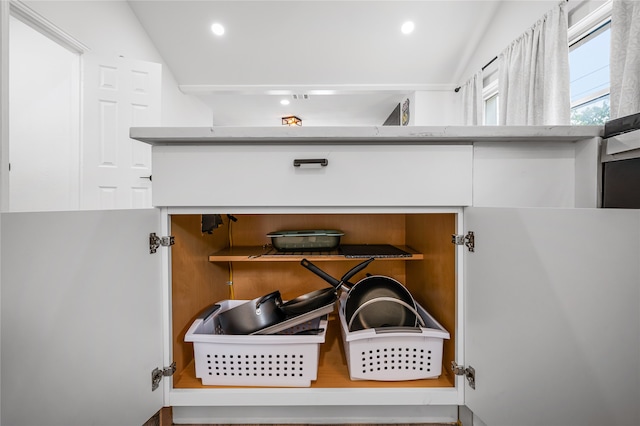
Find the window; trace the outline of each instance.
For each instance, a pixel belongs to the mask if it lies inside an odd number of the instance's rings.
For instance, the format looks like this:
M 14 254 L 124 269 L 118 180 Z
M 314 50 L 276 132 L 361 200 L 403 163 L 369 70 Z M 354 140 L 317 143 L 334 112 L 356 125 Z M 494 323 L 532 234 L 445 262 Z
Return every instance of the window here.
M 575 6 L 569 14 L 570 27 L 568 32 L 569 38 L 569 48 L 571 119 L 570 125 L 603 125 L 610 117 L 610 72 L 609 68 L 610 36 L 612 0 L 608 0 L 603 3 L 584 1 Z M 497 125 L 499 114 L 499 101 L 497 69 L 488 70 L 483 80 L 483 89 L 484 125 Z
M 611 21 L 609 16 L 607 19 L 595 25 L 585 34 L 570 41 L 570 51 L 569 55 L 570 73 L 571 107 L 571 125 L 602 125 L 610 118 L 610 103 L 609 99 L 610 85 L 609 59 L 610 43 L 610 32 Z
M 484 116 L 483 125 L 498 125 L 498 87 L 497 72 L 493 71 L 483 80 L 483 96 Z

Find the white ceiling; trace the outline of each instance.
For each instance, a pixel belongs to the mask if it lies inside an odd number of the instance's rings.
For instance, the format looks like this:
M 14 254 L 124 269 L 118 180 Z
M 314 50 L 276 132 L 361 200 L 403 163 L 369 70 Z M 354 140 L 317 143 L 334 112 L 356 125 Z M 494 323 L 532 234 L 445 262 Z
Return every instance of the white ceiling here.
M 292 114 L 301 117 L 305 125 L 380 125 L 406 96 L 417 90 L 451 90 L 458 85 L 468 60 L 492 16 L 499 1 L 459 0 L 435 1 L 308 1 L 302 0 L 292 1 L 226 1 L 128 0 L 132 8 L 174 75 L 183 92 L 197 95 L 212 107 L 215 125 L 280 125 L 280 116 Z M 221 37 L 215 37 L 209 28 L 213 22 L 223 23 L 227 32 Z M 407 20 L 415 22 L 415 31 L 408 35 L 402 34 L 399 27 Z M 294 95 L 308 94 L 308 99 L 293 100 Z M 287 107 L 278 103 L 283 97 L 291 100 Z

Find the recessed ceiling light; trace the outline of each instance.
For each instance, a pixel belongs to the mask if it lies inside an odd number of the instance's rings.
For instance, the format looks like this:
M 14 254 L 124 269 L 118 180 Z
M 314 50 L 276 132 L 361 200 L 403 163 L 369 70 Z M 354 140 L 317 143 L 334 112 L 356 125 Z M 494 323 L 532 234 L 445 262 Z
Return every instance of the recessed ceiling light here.
M 401 29 L 402 33 L 406 34 L 410 34 L 414 30 L 415 26 L 413 22 L 412 21 L 408 21 L 404 23 L 403 23 L 401 27 Z
M 282 99 L 280 102 L 281 105 L 289 105 L 290 103 L 290 101 L 286 99 Z
M 211 26 L 211 31 L 216 35 L 220 36 L 224 34 L 225 30 L 223 26 L 219 23 L 213 23 Z

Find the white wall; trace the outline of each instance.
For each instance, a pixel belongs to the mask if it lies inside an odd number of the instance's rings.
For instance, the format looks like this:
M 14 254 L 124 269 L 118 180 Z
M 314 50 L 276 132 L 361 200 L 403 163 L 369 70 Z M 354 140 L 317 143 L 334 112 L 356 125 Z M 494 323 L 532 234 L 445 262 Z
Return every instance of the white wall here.
M 450 90 L 416 91 L 413 95 L 411 102 L 412 107 L 410 125 L 417 126 L 440 126 L 461 125 L 462 121 L 459 112 L 459 100 L 460 94 L 455 92 L 452 87 Z
M 23 2 L 55 25 L 87 46 L 94 52 L 104 56 L 122 56 L 131 59 L 160 63 L 162 67 L 162 126 L 209 126 L 212 120 L 211 111 L 207 106 L 195 97 L 182 94 L 179 90 L 173 75 L 142 27 L 126 1 L 34 1 L 28 0 Z
M 79 78 L 80 60 L 76 53 L 71 52 L 17 19 L 11 16 L 10 29 L 10 142 L 9 153 L 11 166 L 10 181 L 10 211 L 37 210 L 69 210 L 78 208 L 79 163 L 80 159 L 78 119 L 79 111 Z

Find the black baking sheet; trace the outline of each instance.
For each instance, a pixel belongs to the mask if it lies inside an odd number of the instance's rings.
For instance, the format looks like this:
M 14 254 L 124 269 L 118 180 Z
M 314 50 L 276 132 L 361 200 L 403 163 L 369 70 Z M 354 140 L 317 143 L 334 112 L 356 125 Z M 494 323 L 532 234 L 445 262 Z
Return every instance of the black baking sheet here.
M 339 253 L 343 255 L 347 258 L 381 258 L 404 257 L 411 257 L 412 254 L 392 245 L 386 244 L 348 244 L 339 246 Z

